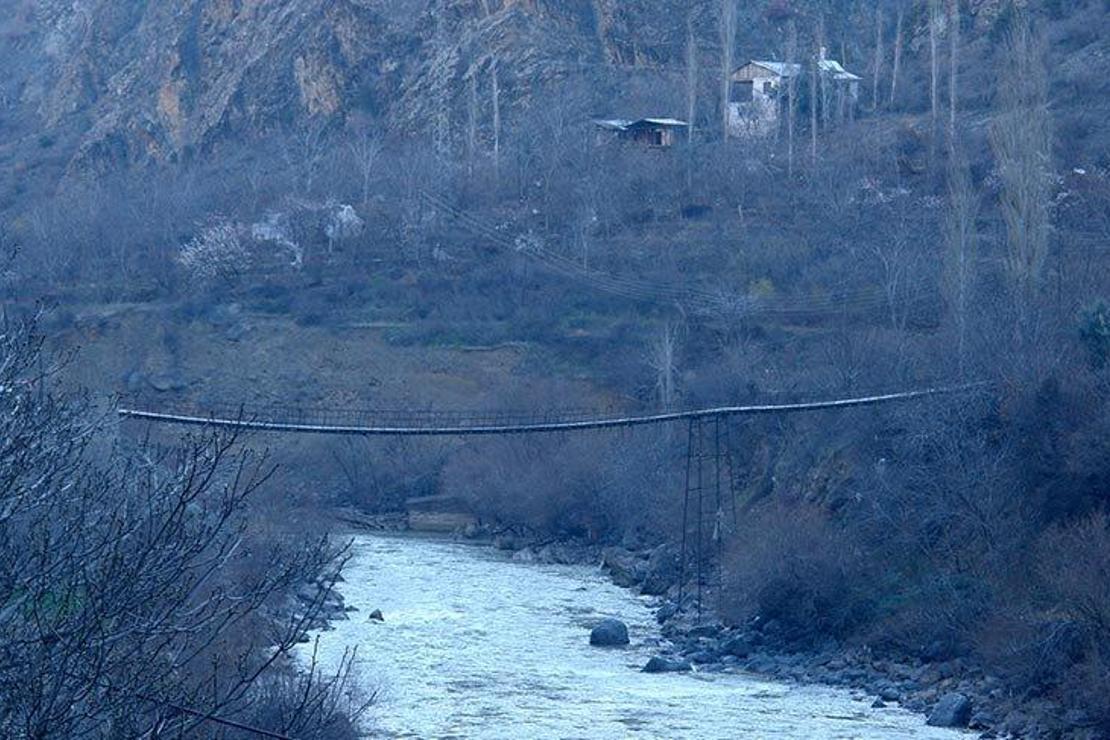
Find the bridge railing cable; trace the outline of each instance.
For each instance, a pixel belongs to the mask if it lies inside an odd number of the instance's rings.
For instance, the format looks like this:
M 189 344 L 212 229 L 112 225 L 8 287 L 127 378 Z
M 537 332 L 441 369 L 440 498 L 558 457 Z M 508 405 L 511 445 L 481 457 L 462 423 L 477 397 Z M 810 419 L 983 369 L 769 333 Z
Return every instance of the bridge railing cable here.
M 433 415 L 410 414 L 394 417 L 381 415 L 366 423 L 345 423 L 318 419 L 247 416 L 241 406 L 238 414 L 220 417 L 214 414 L 167 412 L 129 408 L 118 408 L 120 418 L 165 424 L 286 433 L 358 436 L 483 436 L 565 432 L 645 426 L 684 421 L 742 416 L 787 414 L 852 408 L 918 400 L 934 396 L 967 393 L 987 388 L 989 382 L 972 383 L 863 396 L 802 402 L 724 406 L 682 411 L 586 418 L 534 414 L 528 419 L 515 418 L 510 414 L 466 417 L 451 416 L 452 412 L 429 412 Z

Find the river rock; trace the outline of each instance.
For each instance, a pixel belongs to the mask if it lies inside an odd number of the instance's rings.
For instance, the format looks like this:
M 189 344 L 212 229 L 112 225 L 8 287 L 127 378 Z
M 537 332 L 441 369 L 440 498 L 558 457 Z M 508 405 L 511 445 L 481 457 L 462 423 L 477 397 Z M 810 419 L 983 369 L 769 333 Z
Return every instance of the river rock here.
M 950 693 L 942 696 L 928 716 L 927 724 L 931 726 L 944 727 L 966 727 L 971 717 L 972 705 L 970 700 L 965 695 L 957 693 Z
M 530 548 L 527 547 L 514 553 L 511 558 L 514 562 L 523 563 L 533 563 L 537 562 L 537 554 Z
M 370 613 L 368 617 L 368 621 L 384 622 L 384 617 L 382 611 L 379 609 L 375 609 Z
M 979 709 L 973 713 L 968 724 L 968 728 L 976 730 L 988 730 L 998 725 L 999 720 L 996 714 L 988 709 Z
M 687 635 L 692 638 L 715 638 L 719 636 L 723 629 L 720 624 L 709 623 L 707 624 L 699 624 L 688 630 Z
M 657 611 L 656 616 L 656 620 L 661 624 L 667 622 L 676 616 L 679 610 L 678 606 L 676 603 L 668 601 L 661 606 Z
M 653 550 L 648 560 L 645 573 L 640 587 L 642 594 L 653 595 L 664 595 L 678 579 L 680 572 L 680 566 L 678 553 L 673 546 L 663 544 Z
M 699 664 L 706 664 L 715 662 L 719 656 L 716 653 L 710 650 L 700 650 L 691 653 L 687 656 L 692 663 Z
M 623 548 L 612 547 L 604 550 L 602 556 L 602 564 L 609 572 L 612 579 L 616 585 L 626 588 L 630 588 L 638 584 L 642 576 L 638 562 L 634 555 Z
M 606 618 L 596 625 L 590 633 L 590 644 L 594 646 L 610 647 L 628 645 L 630 641 L 627 626 L 618 619 Z
M 723 653 L 740 658 L 747 658 L 753 651 L 754 647 L 748 635 L 740 634 L 728 638 L 722 643 L 721 648 Z
M 692 670 L 692 666 L 688 661 L 668 658 L 660 656 L 653 656 L 642 670 L 642 672 L 649 673 L 684 672 Z
M 896 702 L 900 700 L 902 694 L 893 686 L 888 684 L 888 685 L 881 687 L 878 693 L 880 698 L 884 701 L 891 702 Z
M 148 379 L 149 385 L 155 390 L 159 392 L 166 392 L 183 390 L 189 386 L 184 377 L 178 373 L 163 373 L 154 376 Z

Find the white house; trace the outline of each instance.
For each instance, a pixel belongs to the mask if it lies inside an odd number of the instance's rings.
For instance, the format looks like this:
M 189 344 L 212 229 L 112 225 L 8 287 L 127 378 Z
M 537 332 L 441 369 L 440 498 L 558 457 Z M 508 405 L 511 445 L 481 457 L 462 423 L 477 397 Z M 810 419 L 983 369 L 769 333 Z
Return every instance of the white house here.
M 802 64 L 771 61 L 752 60 L 733 72 L 729 108 L 729 125 L 730 135 L 738 137 L 764 136 L 773 133 L 777 128 L 787 87 L 791 79 L 795 79 L 796 95 L 807 94 L 800 89 L 805 71 Z M 826 51 L 822 48 L 816 65 L 823 79 L 825 89 L 835 95 L 835 101 L 825 99 L 824 106 L 836 106 L 838 111 L 845 111 L 847 106 L 854 106 L 858 99 L 860 77 L 847 71 L 839 62 L 827 58 Z

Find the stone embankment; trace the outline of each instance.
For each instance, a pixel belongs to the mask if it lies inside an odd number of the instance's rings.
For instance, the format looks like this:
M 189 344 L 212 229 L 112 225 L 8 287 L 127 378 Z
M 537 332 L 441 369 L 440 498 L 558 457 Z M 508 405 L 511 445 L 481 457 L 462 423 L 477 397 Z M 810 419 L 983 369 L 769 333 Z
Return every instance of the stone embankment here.
M 778 622 L 755 620 L 738 626 L 723 623 L 706 604 L 700 620 L 693 605 L 694 584 L 686 583 L 682 610 L 678 603 L 681 574 L 678 549 L 668 544 L 647 548 L 602 547 L 513 535 L 492 537 L 496 547 L 513 552 L 513 560 L 528 563 L 600 564 L 616 584 L 655 598 L 656 616 L 668 645 L 643 668 L 644 672 L 745 671 L 781 680 L 840 687 L 866 694 L 876 708 L 893 703 L 926 716 L 929 725 L 975 730 L 984 738 L 1076 738 L 1086 740 L 1102 737 L 1079 712 L 1063 712 L 1058 705 L 1043 698 L 1013 695 L 1000 678 L 991 675 L 967 658 L 941 659 L 872 651 L 868 646 L 842 643 L 832 639 L 803 649 L 787 638 Z M 470 531 L 471 536 L 489 535 Z
M 842 643 L 832 639 L 802 648 L 787 638 L 778 622 L 755 619 L 743 625 L 726 624 L 708 607 L 713 599 L 707 599 L 700 619 L 694 607 L 695 586 L 688 581 L 682 589 L 684 609 L 679 607 L 681 571 L 678 548 L 667 544 L 649 547 L 605 547 L 524 533 L 506 533 L 471 524 L 455 533 L 469 540 L 491 542 L 497 549 L 510 552 L 514 562 L 601 566 L 617 585 L 651 596 L 666 646 L 642 668 L 648 673 L 694 671 L 710 672 L 743 671 L 781 680 L 841 687 L 865 694 L 877 708 L 892 703 L 925 715 L 930 725 L 975 730 L 984 738 L 1071 738 L 1091 740 L 1102 737 L 1078 712 L 1063 712 L 1058 705 L 1043 698 L 1013 695 L 1000 678 L 990 675 L 968 658 L 946 658 L 875 652 L 865 645 Z M 369 517 L 348 515 L 343 521 L 374 531 L 405 531 L 405 517 Z M 596 645 L 622 645 L 619 625 L 599 625 Z M 327 613 L 333 618 L 348 618 L 341 601 L 329 596 Z

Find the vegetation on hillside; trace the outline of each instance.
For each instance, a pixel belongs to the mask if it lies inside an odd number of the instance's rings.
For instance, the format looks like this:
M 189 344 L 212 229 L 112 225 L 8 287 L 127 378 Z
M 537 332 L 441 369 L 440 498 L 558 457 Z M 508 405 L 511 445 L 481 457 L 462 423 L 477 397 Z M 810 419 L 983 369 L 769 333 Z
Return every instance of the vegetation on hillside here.
M 694 4 L 677 34 L 655 27 L 642 3 L 596 3 L 592 21 L 552 0 L 533 4 L 431 3 L 442 23 L 430 38 L 404 35 L 405 56 L 439 61 L 405 68 L 406 94 L 386 84 L 382 106 L 302 110 L 254 130 L 235 112 L 186 154 L 143 163 L 127 156 L 102 175 L 71 167 L 53 197 L 6 202 L 5 238 L 21 252 L 5 278 L 13 314 L 45 296 L 57 304 L 46 328 L 64 336 L 85 306 L 121 302 L 158 306 L 165 326 L 158 348 L 188 374 L 181 336 L 213 332 L 249 348 L 250 333 L 231 334 L 242 314 L 284 322 L 297 337 L 338 336 L 353 325 L 381 328 L 383 364 L 406 352 L 434 359 L 439 379 L 456 378 L 464 353 L 512 348 L 519 356 L 483 391 L 457 391 L 473 405 L 495 396 L 505 410 L 592 406 L 649 409 L 839 396 L 985 379 L 983 391 L 906 406 L 737 422 L 728 430 L 739 516 L 721 531 L 722 612 L 733 620 L 776 620 L 790 644 L 806 648 L 830 639 L 936 660 L 959 656 L 1002 678 L 1011 693 L 1053 699 L 1083 712 L 1083 722 L 1110 727 L 1110 597 L 1106 590 L 1110 553 L 1110 159 L 1102 119 L 1108 102 L 1104 2 L 791 2 Z M 483 518 L 552 534 L 649 545 L 679 539 L 684 429 L 427 445 L 359 441 L 298 451 L 328 488 L 312 501 L 393 510 L 409 495 L 444 493 L 466 499 Z M 807 79 L 782 102 L 781 126 L 761 141 L 721 136 L 722 57 L 812 60 L 823 45 L 864 78 L 854 114 L 825 115 Z M 690 117 L 694 135 L 683 145 L 661 151 L 598 138 L 592 117 L 652 115 Z M 384 397 L 362 378 L 341 389 L 272 388 L 291 405 L 342 397 L 368 407 L 441 400 L 429 372 L 401 398 Z M 245 380 L 214 391 L 167 385 L 153 390 L 161 402 L 235 403 L 257 391 Z

